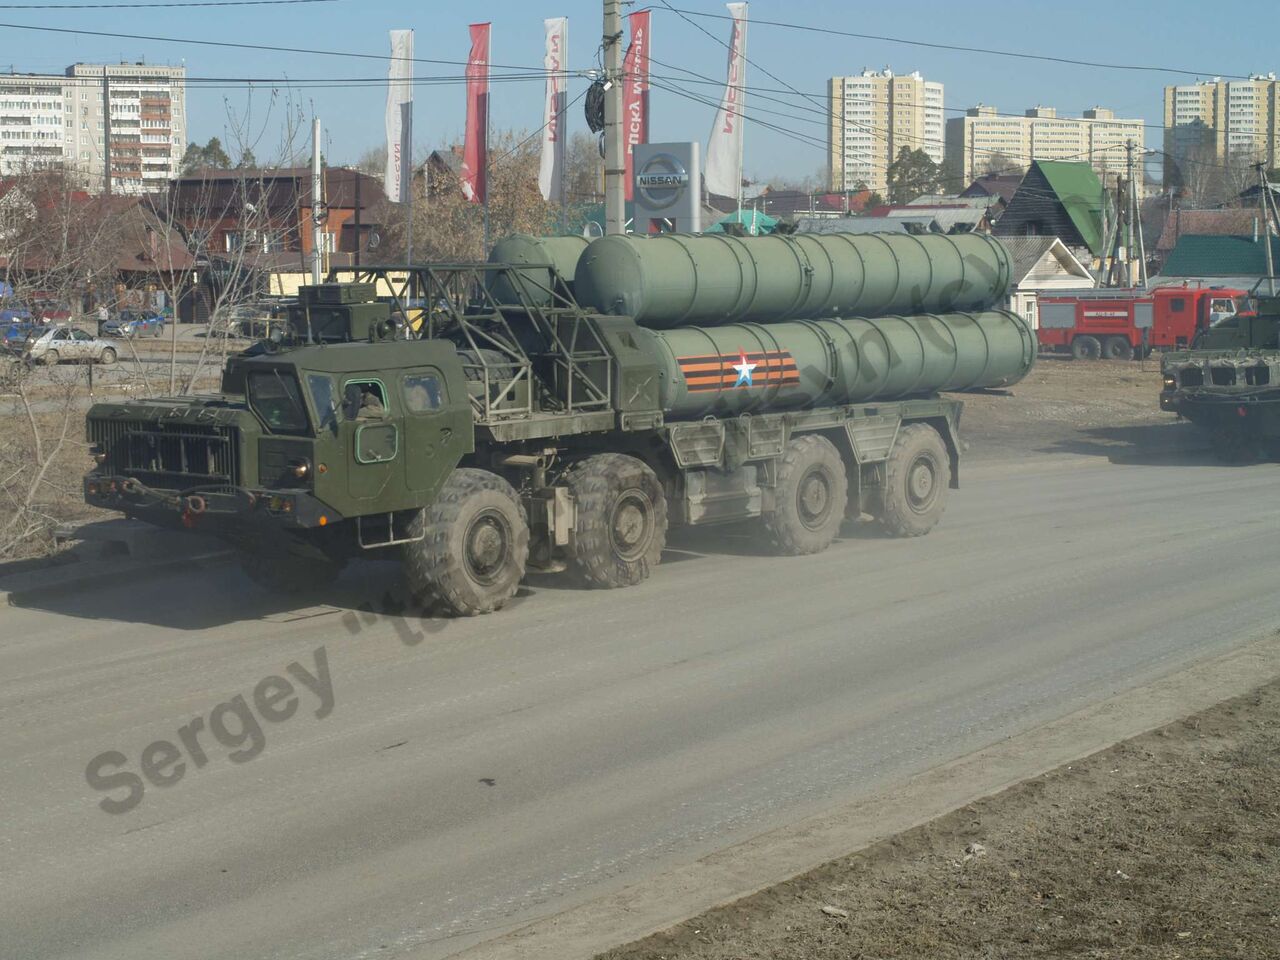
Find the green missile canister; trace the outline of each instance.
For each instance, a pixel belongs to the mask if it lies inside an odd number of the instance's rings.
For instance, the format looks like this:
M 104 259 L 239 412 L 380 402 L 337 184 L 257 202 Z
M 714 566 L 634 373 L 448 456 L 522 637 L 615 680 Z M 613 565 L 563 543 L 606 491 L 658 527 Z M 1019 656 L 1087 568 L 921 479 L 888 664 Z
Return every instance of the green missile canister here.
M 1002 311 L 792 321 L 768 324 L 749 323 L 643 332 L 660 359 L 662 407 L 670 420 L 745 413 L 907 398 L 936 392 L 1007 386 L 1020 380 L 1031 370 L 1036 354 L 1036 338 L 1024 320 L 1012 312 Z
M 629 235 L 606 236 L 590 243 L 577 261 L 574 293 L 580 304 L 606 314 L 631 316 L 641 327 L 669 329 L 691 324 L 707 326 L 741 322 L 773 323 L 795 319 L 935 313 L 984 309 L 1000 301 L 1008 291 L 1012 263 L 1002 243 L 987 235 L 834 234 L 757 237 L 667 234 L 648 237 Z
M 550 271 L 535 265 L 551 265 L 563 280 L 571 284 L 574 278 L 577 261 L 590 242 L 580 236 L 537 237 L 515 233 L 498 241 L 492 248 L 489 259 L 491 263 L 515 264 L 526 268 L 519 271 L 524 281 L 525 292 L 535 306 L 543 307 L 551 305 L 552 277 Z M 496 275 L 489 289 L 497 302 L 507 304 L 518 304 L 520 300 L 508 275 L 503 273 Z

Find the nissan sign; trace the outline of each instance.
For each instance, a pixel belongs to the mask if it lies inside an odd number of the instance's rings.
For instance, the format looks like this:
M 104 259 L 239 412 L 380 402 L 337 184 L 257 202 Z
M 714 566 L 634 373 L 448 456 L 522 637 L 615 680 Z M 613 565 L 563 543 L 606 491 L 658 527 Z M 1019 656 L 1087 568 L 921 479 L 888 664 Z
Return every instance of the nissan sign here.
M 689 185 L 690 177 L 683 164 L 672 155 L 664 153 L 651 157 L 635 175 L 635 188 L 648 208 L 662 210 L 670 207 L 678 202 Z
M 700 153 L 698 143 L 638 143 L 633 150 L 633 190 L 636 231 L 651 232 L 659 222 L 663 229 L 675 229 L 681 232 L 698 232 L 700 228 L 701 195 Z

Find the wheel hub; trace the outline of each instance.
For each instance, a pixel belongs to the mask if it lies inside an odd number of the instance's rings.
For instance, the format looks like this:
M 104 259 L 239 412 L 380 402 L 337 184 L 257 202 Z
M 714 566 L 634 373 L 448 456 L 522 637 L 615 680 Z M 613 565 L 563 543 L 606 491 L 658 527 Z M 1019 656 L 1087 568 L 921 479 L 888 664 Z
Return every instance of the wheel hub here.
M 802 479 L 797 492 L 797 505 L 801 520 L 807 527 L 815 528 L 821 525 L 829 510 L 831 502 L 831 491 L 827 478 L 821 470 L 813 470 Z
M 615 505 L 610 526 L 610 535 L 615 553 L 624 561 L 634 561 L 643 556 L 651 541 L 653 530 L 653 507 L 647 496 L 642 491 L 634 490 L 625 493 Z
M 922 457 L 914 462 L 908 474 L 907 483 L 907 493 L 913 507 L 919 509 L 927 507 L 933 496 L 935 491 L 936 478 L 934 465 L 931 459 Z
M 477 517 L 468 529 L 465 542 L 465 562 L 472 577 L 481 583 L 491 583 L 497 578 L 505 564 L 510 548 L 510 536 L 506 525 L 498 515 L 485 513 Z

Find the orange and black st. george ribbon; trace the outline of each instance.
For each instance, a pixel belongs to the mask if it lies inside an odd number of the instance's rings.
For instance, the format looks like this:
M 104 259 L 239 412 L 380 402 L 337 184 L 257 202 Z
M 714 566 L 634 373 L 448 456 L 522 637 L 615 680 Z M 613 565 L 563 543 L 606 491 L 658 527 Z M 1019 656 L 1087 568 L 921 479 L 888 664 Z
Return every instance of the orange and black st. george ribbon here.
M 678 357 L 677 360 L 690 392 L 731 390 L 736 388 L 769 387 L 799 384 L 800 378 L 796 361 L 788 351 L 769 351 L 765 352 L 743 352 L 728 354 Z

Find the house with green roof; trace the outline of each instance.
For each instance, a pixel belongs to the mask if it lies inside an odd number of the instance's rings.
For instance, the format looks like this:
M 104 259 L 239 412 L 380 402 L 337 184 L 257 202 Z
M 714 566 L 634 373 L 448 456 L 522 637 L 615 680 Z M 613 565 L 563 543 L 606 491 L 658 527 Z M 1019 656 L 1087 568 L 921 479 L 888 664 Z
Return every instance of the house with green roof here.
M 1097 174 L 1088 162 L 1035 160 L 993 229 L 993 234 L 1000 237 L 1056 236 L 1070 249 L 1080 255 L 1087 251 L 1087 259 L 1102 256 L 1105 241 L 1103 227 L 1104 191 Z
M 1183 234 L 1178 239 L 1162 268 L 1157 283 L 1166 279 L 1180 281 L 1194 279 L 1210 279 L 1218 282 L 1231 281 L 1228 285 L 1249 286 L 1267 274 L 1266 253 L 1263 238 L 1259 236 L 1234 235 Z M 1272 236 L 1271 243 L 1274 269 L 1280 271 L 1280 238 Z

